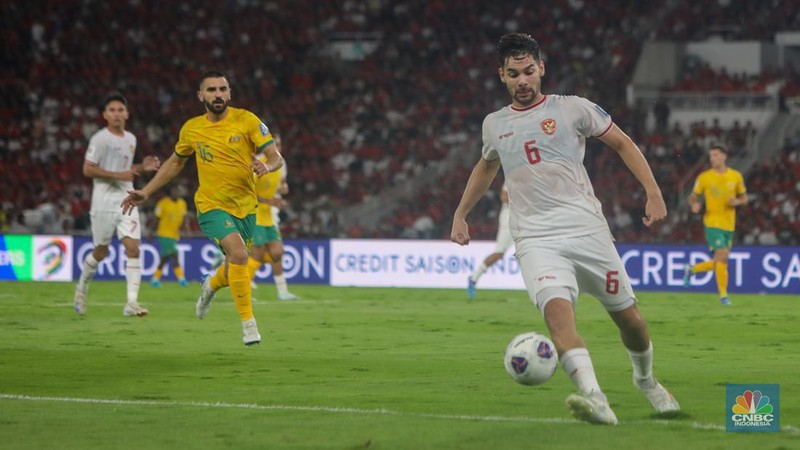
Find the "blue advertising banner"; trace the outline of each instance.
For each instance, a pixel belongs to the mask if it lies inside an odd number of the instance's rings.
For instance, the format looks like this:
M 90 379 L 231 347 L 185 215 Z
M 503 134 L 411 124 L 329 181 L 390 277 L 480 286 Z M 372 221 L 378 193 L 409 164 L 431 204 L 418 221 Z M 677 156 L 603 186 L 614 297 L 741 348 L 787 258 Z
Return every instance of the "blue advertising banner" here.
M 302 283 L 321 284 L 329 284 L 330 279 L 328 265 L 330 246 L 328 240 L 286 240 L 284 244 L 283 268 L 288 282 L 295 284 Z M 187 280 L 199 281 L 202 276 L 209 273 L 218 251 L 215 245 L 206 238 L 181 239 L 177 245 L 179 264 L 183 267 Z M 95 279 L 106 280 L 124 279 L 125 262 L 127 258 L 122 244 L 115 238 L 109 247 L 109 255 L 99 264 Z M 156 241 L 144 240 L 141 245 L 140 252 L 143 279 L 147 280 L 157 270 L 158 258 L 158 245 Z M 82 262 L 86 256 L 94 247 L 89 236 L 75 237 L 73 243 L 75 254 L 73 272 L 76 278 L 80 275 Z M 271 267 L 266 263 L 256 274 L 256 281 L 272 281 Z M 174 282 L 175 276 L 169 264 L 163 272 L 162 280 Z
M 729 259 L 729 288 L 731 292 L 800 294 L 800 247 L 749 246 L 732 248 Z M 684 265 L 693 264 L 711 259 L 712 255 L 705 246 L 634 245 L 622 244 L 617 247 L 635 289 L 650 291 L 681 291 L 686 289 L 683 284 Z M 717 292 L 713 272 L 706 272 L 692 275 L 689 288 L 693 291 Z
M 427 287 L 464 289 L 468 276 L 495 247 L 492 241 L 474 241 L 464 247 L 445 241 L 332 239 L 328 240 L 284 240 L 284 271 L 289 282 L 343 286 Z M 94 248 L 89 236 L 60 236 L 0 235 L 0 280 L 20 280 L 73 281 L 79 276 L 83 258 Z M 693 275 L 688 288 L 683 285 L 684 266 L 711 259 L 711 253 L 703 246 L 619 244 L 617 248 L 635 289 L 639 291 L 691 291 L 716 292 L 713 271 Z M 745 246 L 732 248 L 729 260 L 729 292 L 734 293 L 774 293 L 800 296 L 800 247 Z M 217 256 L 217 249 L 207 238 L 182 239 L 177 245 L 179 261 L 189 281 L 198 281 L 209 272 Z M 525 289 L 512 248 L 497 264 L 489 268 L 481 282 L 484 288 L 521 290 Z M 109 248 L 109 255 L 99 266 L 96 278 L 103 280 L 124 279 L 125 255 L 123 246 L 115 239 Z M 158 248 L 155 240 L 144 240 L 141 246 L 142 275 L 146 281 L 155 272 L 158 262 Z M 272 282 L 271 267 L 265 263 L 255 275 L 258 282 Z M 166 266 L 163 280 L 175 280 L 171 266 Z

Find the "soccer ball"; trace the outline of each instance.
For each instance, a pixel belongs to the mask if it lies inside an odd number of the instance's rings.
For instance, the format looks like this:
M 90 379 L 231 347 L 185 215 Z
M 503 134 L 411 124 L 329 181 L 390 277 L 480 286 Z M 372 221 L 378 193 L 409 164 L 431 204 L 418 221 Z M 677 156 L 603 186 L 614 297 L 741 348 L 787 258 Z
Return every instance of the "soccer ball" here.
M 555 346 L 549 338 L 536 332 L 527 332 L 519 335 L 512 339 L 505 351 L 504 360 L 505 369 L 514 381 L 524 385 L 538 385 L 544 383 L 550 379 L 556 370 L 558 360 L 558 356 Z

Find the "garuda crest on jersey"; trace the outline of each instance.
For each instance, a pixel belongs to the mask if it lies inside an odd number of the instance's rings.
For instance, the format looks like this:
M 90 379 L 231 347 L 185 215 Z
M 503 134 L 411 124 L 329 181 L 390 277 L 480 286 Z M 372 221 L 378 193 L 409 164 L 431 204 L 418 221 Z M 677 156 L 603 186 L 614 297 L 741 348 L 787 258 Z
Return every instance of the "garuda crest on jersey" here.
M 553 135 L 556 131 L 557 127 L 556 121 L 554 119 L 550 118 L 541 122 L 541 127 L 545 134 L 549 135 Z

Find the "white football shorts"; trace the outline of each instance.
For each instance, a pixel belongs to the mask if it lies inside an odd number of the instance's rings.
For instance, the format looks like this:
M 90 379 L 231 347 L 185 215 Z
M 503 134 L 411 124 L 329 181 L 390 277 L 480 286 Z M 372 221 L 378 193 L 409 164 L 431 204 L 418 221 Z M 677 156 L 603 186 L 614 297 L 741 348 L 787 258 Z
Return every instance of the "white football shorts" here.
M 509 213 L 510 215 L 508 204 L 504 203 L 498 215 L 498 229 L 496 237 L 496 245 L 495 252 L 503 254 L 511 247 L 513 240 L 509 226 Z
M 130 215 L 122 213 L 121 207 L 119 212 L 105 211 L 99 211 L 91 212 L 91 227 L 94 246 L 102 245 L 106 246 L 110 244 L 115 231 L 117 238 L 121 240 L 126 237 L 137 240 L 141 240 L 141 226 L 139 212 L 138 208 L 134 208 Z
M 581 291 L 598 298 L 608 312 L 621 311 L 633 305 L 636 300 L 628 275 L 613 243 L 610 232 L 604 231 L 589 235 L 552 240 L 539 240 L 523 239 L 516 243 L 516 256 L 530 299 L 542 313 L 546 304 L 554 298 L 563 298 L 575 304 Z

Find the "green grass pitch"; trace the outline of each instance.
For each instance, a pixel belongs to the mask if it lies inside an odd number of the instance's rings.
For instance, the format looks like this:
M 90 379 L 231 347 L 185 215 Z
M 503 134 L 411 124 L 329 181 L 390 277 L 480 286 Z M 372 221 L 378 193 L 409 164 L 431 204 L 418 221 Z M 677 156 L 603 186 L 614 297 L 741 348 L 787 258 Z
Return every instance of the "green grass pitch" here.
M 227 289 L 219 293 L 206 321 L 193 316 L 198 283 L 183 288 L 171 282 L 158 289 L 143 283 L 139 300 L 151 311 L 146 318 L 124 318 L 122 312 L 125 295 L 124 282 L 94 282 L 90 289 L 87 315 L 79 318 L 72 309 L 73 284 L 21 282 L 0 282 L 0 447 L 7 449 L 498 449 L 527 448 L 558 449 L 800 449 L 800 367 L 799 298 L 790 296 L 732 295 L 732 307 L 721 307 L 713 294 L 639 292 L 640 306 L 649 322 L 654 343 L 656 375 L 680 402 L 685 413 L 674 419 L 655 418 L 647 401 L 632 387 L 630 364 L 612 323 L 595 299 L 581 296 L 577 309 L 578 326 L 590 349 L 599 380 L 621 423 L 616 427 L 594 426 L 572 420 L 563 403 L 574 388 L 560 368 L 548 383 L 534 388 L 515 384 L 506 374 L 501 363 L 505 346 L 518 332 L 545 331 L 541 316 L 522 291 L 479 290 L 477 300 L 468 301 L 463 290 L 337 288 L 296 285 L 291 290 L 303 298 L 296 302 L 278 302 L 272 285 L 262 285 L 255 293 L 254 308 L 264 342 L 250 349 L 242 345 L 240 322 Z M 779 383 L 781 433 L 725 433 L 725 384 Z

